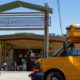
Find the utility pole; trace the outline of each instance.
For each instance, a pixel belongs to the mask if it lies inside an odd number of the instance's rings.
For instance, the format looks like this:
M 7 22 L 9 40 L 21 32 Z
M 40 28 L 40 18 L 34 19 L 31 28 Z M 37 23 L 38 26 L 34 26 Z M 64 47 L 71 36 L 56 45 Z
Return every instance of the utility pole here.
M 60 6 L 60 0 L 57 0 L 58 12 L 59 18 L 59 22 L 60 26 L 61 34 L 63 37 L 62 25 L 61 13 Z

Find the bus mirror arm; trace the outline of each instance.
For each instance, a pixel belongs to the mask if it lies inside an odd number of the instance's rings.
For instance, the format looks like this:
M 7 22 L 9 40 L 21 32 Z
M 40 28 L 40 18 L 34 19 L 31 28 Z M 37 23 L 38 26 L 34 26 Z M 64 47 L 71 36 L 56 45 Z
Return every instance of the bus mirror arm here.
M 63 42 L 63 45 L 64 53 L 67 54 L 67 42 Z

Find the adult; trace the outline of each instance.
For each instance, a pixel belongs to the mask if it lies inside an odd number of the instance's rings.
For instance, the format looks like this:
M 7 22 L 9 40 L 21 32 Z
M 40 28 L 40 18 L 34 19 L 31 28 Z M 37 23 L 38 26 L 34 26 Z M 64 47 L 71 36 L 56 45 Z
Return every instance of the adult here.
M 27 66 L 27 62 L 25 58 L 22 58 L 21 60 L 22 70 L 25 71 L 26 71 Z

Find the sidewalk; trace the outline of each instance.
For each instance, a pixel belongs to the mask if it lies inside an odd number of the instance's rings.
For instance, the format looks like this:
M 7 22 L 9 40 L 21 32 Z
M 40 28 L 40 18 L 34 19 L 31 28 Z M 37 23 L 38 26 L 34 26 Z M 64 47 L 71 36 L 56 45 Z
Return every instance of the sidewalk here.
M 2 71 L 0 74 L 0 80 L 32 80 L 27 76 L 32 72 L 23 71 Z

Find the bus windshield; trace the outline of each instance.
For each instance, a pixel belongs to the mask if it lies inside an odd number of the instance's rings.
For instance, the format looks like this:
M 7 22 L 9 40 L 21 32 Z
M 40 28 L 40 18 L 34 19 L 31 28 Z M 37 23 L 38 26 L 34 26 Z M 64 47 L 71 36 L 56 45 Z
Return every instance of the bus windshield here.
M 75 44 L 73 43 L 67 43 L 66 46 L 66 54 L 64 51 L 64 47 L 63 46 L 54 53 L 53 52 L 52 57 L 59 56 L 80 56 L 80 49 L 76 49 Z

